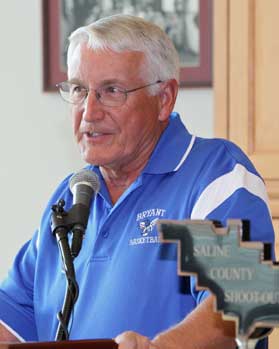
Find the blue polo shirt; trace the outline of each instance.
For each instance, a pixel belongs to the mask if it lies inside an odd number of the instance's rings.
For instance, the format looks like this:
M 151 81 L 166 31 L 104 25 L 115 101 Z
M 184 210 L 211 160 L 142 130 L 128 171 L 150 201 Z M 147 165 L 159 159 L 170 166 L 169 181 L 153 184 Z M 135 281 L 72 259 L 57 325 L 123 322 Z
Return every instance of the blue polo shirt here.
M 239 148 L 230 142 L 218 139 L 204 139 L 190 135 L 176 113 L 170 115 L 170 123 L 162 135 L 147 165 L 140 175 L 123 194 L 116 203 L 112 205 L 106 186 L 98 167 L 88 166 L 92 171 L 96 171 L 100 178 L 101 189 L 92 202 L 91 210 L 82 249 L 75 261 L 76 274 L 80 292 L 71 321 L 70 339 L 111 338 L 126 330 L 136 331 L 151 338 L 157 334 L 182 320 L 188 313 L 192 311 L 205 295 L 204 291 L 198 292 L 193 289 L 191 293 L 186 278 L 177 275 L 177 245 L 160 243 L 156 226 L 157 219 L 214 219 L 226 224 L 227 219 L 238 218 L 251 220 L 251 239 L 273 243 L 274 236 L 264 184 L 251 163 Z M 51 206 L 62 198 L 66 201 L 66 211 L 72 206 L 72 195 L 69 189 L 69 176 L 60 184 L 46 207 L 38 230 L 30 241 L 25 244 L 19 252 L 7 277 L 1 284 L 0 293 L 0 321 L 26 341 L 38 341 L 54 340 L 58 323 L 56 315 L 62 308 L 66 284 L 59 252 L 56 241 L 51 232 Z

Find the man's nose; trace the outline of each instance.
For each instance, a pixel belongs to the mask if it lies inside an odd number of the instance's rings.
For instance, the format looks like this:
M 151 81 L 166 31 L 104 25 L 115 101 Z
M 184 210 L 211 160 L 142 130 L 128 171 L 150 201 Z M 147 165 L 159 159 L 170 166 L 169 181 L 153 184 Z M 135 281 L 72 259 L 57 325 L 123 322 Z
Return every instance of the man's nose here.
M 101 103 L 100 103 L 94 90 L 90 90 L 88 93 L 87 97 L 84 102 L 84 104 L 83 119 L 88 122 L 92 122 L 93 121 L 102 119 L 104 115 L 103 107 Z

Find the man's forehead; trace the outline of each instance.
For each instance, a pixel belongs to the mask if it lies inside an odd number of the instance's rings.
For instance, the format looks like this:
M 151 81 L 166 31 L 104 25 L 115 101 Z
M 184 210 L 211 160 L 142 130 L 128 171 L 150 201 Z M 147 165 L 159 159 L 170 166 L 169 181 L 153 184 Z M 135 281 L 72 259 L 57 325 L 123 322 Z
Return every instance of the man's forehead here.
M 89 47 L 87 43 L 83 42 L 77 45 L 71 52 L 71 56 L 69 58 L 70 63 L 75 60 L 85 60 L 89 59 L 89 61 L 97 59 L 104 59 L 111 60 L 120 59 L 125 65 L 125 61 L 124 63 L 122 58 L 135 60 L 139 61 L 144 59 L 144 53 L 140 51 L 130 50 L 117 51 L 109 48 L 99 49 L 93 49 Z
M 97 71 L 98 72 L 102 71 L 103 73 L 110 72 L 108 73 L 119 72 L 128 73 L 134 75 L 140 73 L 142 69 L 141 64 L 144 60 L 144 56 L 143 52 L 137 51 L 129 51 L 127 50 L 119 52 L 114 51 L 110 49 L 103 49 L 93 50 L 92 48 L 88 47 L 87 43 L 80 43 L 71 51 L 71 55 L 69 58 L 68 75 L 70 79 L 80 73 L 85 67 L 90 68 L 89 71 L 92 72 Z

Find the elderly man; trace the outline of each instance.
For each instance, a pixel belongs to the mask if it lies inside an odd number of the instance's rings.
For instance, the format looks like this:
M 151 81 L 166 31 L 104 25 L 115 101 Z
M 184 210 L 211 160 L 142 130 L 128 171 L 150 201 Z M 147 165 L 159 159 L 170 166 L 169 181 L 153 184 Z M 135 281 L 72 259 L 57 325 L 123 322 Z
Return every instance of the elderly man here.
M 75 263 L 80 292 L 70 327 L 70 338 L 115 338 L 121 349 L 130 348 L 142 349 L 147 348 L 204 348 L 235 348 L 233 325 L 221 320 L 221 316 L 213 311 L 212 297 L 205 292 L 196 290 L 194 280 L 188 285 L 188 279 L 177 276 L 176 246 L 160 243 L 155 223 L 157 219 L 165 218 L 178 219 L 192 218 L 220 220 L 224 225 L 229 217 L 250 219 L 252 239 L 273 242 L 274 237 L 265 188 L 262 180 L 249 160 L 234 144 L 224 140 L 199 138 L 189 134 L 179 117 L 173 110 L 178 90 L 179 60 L 172 43 L 162 30 L 140 18 L 124 15 L 115 15 L 78 29 L 71 35 L 68 53 L 68 80 L 59 84 L 61 96 L 71 104 L 73 130 L 83 158 L 89 164 L 86 168 L 96 173 L 100 180 L 100 191 L 92 201 L 83 247 Z M 68 176 L 58 187 L 48 204 L 37 232 L 18 254 L 11 270 L 0 289 L 1 340 L 54 340 L 58 322 L 56 316 L 63 302 L 65 283 L 58 249 L 50 228 L 51 206 L 63 197 L 69 209 L 73 201 Z

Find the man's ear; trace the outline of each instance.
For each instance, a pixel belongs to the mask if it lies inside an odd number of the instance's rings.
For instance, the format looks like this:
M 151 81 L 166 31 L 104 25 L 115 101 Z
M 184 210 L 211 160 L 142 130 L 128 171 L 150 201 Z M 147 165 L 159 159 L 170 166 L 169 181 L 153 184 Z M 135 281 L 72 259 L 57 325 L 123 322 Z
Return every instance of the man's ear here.
M 159 120 L 162 121 L 167 121 L 170 114 L 173 110 L 177 95 L 178 91 L 178 83 L 175 79 L 171 79 L 161 83 L 161 89 L 159 93 L 160 101 L 160 108 L 161 110 L 159 116 Z

